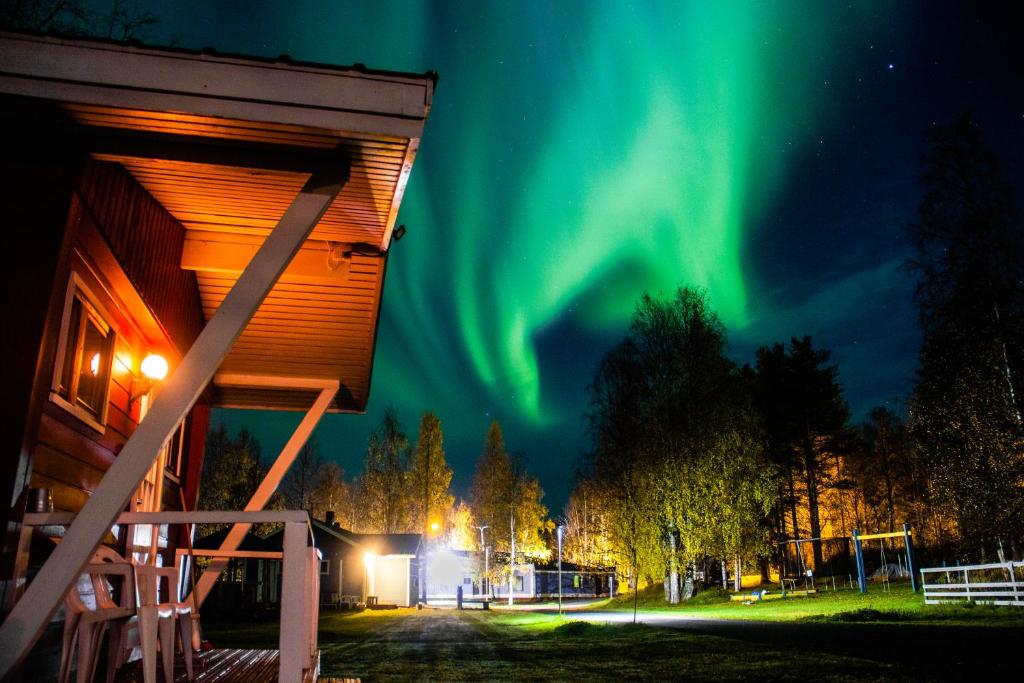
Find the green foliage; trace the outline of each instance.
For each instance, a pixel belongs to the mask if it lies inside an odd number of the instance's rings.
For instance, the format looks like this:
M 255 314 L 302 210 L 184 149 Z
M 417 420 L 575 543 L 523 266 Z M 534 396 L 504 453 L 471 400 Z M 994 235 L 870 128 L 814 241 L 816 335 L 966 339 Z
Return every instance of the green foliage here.
M 922 184 L 924 195 L 916 222 L 908 229 L 917 251 L 911 265 L 919 278 L 916 294 L 924 336 L 912 404 L 911 435 L 932 475 L 931 486 L 936 499 L 956 520 L 961 541 L 971 552 L 980 543 L 1006 537 L 1018 542 L 1024 539 L 1024 435 L 1022 431 L 1020 390 L 1024 357 L 1024 256 L 1020 225 L 1014 214 L 1010 188 L 1003 182 L 994 158 L 984 149 L 978 128 L 966 118 L 953 125 L 936 129 L 923 163 Z
M 242 429 L 235 440 L 231 438 L 222 422 L 207 435 L 202 477 L 197 506 L 199 510 L 243 510 L 267 473 L 262 463 L 259 444 L 246 429 Z M 199 538 L 214 532 L 226 525 L 199 524 L 198 529 Z M 280 509 L 283 502 L 281 496 L 276 494 L 266 509 Z M 257 528 L 254 533 L 260 533 L 265 529 Z
M 763 458 L 762 439 L 743 378 L 726 355 L 725 329 L 702 291 L 683 288 L 667 301 L 644 295 L 638 304 L 628 335 L 601 360 L 591 385 L 591 411 L 588 417 L 594 448 L 587 461 L 589 477 L 605 492 L 609 517 L 608 531 L 620 565 L 635 581 L 642 576 L 658 581 L 670 566 L 680 566 L 706 555 L 731 558 L 735 553 L 765 554 L 769 547 L 765 519 L 777 492 L 774 470 Z
M 550 530 L 551 524 L 547 517 L 548 509 L 541 503 L 543 492 L 536 477 L 527 473 L 522 458 L 510 455 L 506 450 L 503 436 L 499 423 L 495 419 L 489 427 L 481 454 L 477 462 L 470 494 L 470 501 L 476 523 L 489 526 L 487 542 L 495 552 L 509 552 L 512 547 L 512 535 L 514 526 L 516 553 L 545 557 L 548 552 L 542 533 Z
M 370 434 L 365 471 L 358 484 L 360 505 L 364 516 L 363 529 L 377 533 L 398 533 L 406 530 L 409 523 L 410 507 L 406 479 L 409 443 L 393 410 L 388 408 L 378 428 Z
M 452 472 L 446 461 L 443 445 L 443 436 L 439 419 L 432 411 L 426 411 L 421 417 L 417 441 L 413 452 L 408 475 L 408 485 L 409 495 L 412 501 L 410 512 L 410 529 L 430 534 L 430 525 L 432 521 L 442 522 L 454 500 L 449 491 L 452 477 Z

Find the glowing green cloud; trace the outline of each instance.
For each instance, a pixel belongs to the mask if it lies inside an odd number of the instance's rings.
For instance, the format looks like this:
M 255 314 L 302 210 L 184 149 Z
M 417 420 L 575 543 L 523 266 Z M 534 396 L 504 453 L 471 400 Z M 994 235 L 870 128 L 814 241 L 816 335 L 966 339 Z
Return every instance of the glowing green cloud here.
M 581 323 L 595 329 L 623 328 L 640 291 L 669 291 L 681 283 L 707 287 L 728 325 L 743 324 L 747 297 L 741 265 L 740 243 L 748 220 L 771 193 L 786 156 L 786 136 L 812 114 L 799 79 L 817 77 L 793 62 L 812 57 L 820 36 L 813 26 L 807 29 L 807 8 L 779 9 L 760 3 L 695 3 L 663 12 L 641 13 L 625 8 L 600 8 L 573 17 L 574 23 L 501 31 L 501 26 L 522 27 L 521 16 L 491 16 L 493 45 L 473 61 L 473 82 L 483 91 L 470 102 L 459 101 L 463 116 L 455 170 L 458 208 L 450 211 L 454 300 L 462 346 L 478 378 L 521 415 L 537 423 L 558 414 L 543 404 L 534 337 L 538 330 L 571 311 Z M 554 73 L 534 73 L 519 62 L 526 44 L 551 51 L 542 67 Z M 774 88 L 782 75 L 786 88 Z
M 396 248 L 387 287 L 382 354 L 374 385 L 390 387 L 385 400 L 418 409 L 447 403 L 452 413 L 490 407 L 537 427 L 579 413 L 579 407 L 546 404 L 536 342 L 540 332 L 567 316 L 584 334 L 623 331 L 641 291 L 670 291 L 682 283 L 706 287 L 727 325 L 736 329 L 745 323 L 749 293 L 744 280 L 742 244 L 784 178 L 792 144 L 822 133 L 829 103 L 813 96 L 831 66 L 828 45 L 837 30 L 852 30 L 811 3 L 719 2 L 667 3 L 659 9 L 615 4 L 489 3 L 480 12 L 442 2 L 427 12 L 418 2 L 412 19 L 394 26 L 399 9 L 361 11 L 357 21 L 392 26 L 395 46 L 383 60 L 364 44 L 375 64 L 417 70 L 431 65 L 442 74 L 427 134 L 404 204 L 402 220 L 412 226 L 411 237 Z

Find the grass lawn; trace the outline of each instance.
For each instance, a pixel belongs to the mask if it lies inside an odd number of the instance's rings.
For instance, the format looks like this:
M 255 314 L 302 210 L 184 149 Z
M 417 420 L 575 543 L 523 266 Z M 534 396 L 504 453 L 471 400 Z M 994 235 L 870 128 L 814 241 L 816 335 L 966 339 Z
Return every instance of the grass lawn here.
M 985 670 L 1002 673 L 1002 661 L 1024 634 L 1019 617 L 1010 627 L 978 628 L 984 620 L 953 618 L 951 624 L 908 621 L 897 623 L 841 623 L 837 617 L 843 604 L 855 610 L 883 608 L 888 613 L 910 603 L 910 598 L 896 594 L 868 603 L 854 595 L 813 597 L 815 609 L 772 604 L 773 613 L 759 606 L 729 605 L 707 595 L 685 609 L 674 610 L 682 617 L 674 628 L 647 625 L 591 623 L 567 620 L 551 613 L 447 610 L 433 609 L 326 613 L 321 616 L 319 640 L 323 675 L 358 677 L 368 680 L 520 680 L 687 679 L 704 680 L 777 679 L 852 680 L 866 677 L 902 680 L 938 680 L 964 677 Z M 206 635 L 216 647 L 277 647 L 277 624 L 206 624 Z M 692 620 L 694 616 L 738 616 L 743 609 L 758 616 L 750 622 Z M 806 624 L 807 618 L 827 621 Z M 660 616 L 673 616 L 662 609 Z
M 656 680 L 685 678 L 708 680 L 764 678 L 782 679 L 804 677 L 812 670 L 816 679 L 846 680 L 866 676 L 912 680 L 914 676 L 894 665 L 848 657 L 817 653 L 788 652 L 761 645 L 683 631 L 639 625 L 600 625 L 568 621 L 551 614 L 399 610 L 395 611 L 329 614 L 321 620 L 320 639 L 322 675 L 358 677 L 368 680 L 587 680 L 617 678 Z M 276 624 L 208 626 L 207 635 L 217 647 L 276 647 Z
M 665 604 L 662 590 L 642 591 L 637 600 L 640 610 L 712 619 L 735 619 L 767 621 L 860 622 L 910 622 L 1005 626 L 1024 626 L 1024 608 L 998 607 L 972 604 L 952 605 L 924 605 L 923 594 L 910 592 L 909 582 L 891 583 L 888 592 L 880 585 L 871 585 L 867 594 L 847 588 L 830 589 L 805 597 L 747 603 L 730 601 L 725 591 L 714 589 L 702 592 L 689 601 L 676 606 Z M 633 595 L 623 595 L 606 603 L 602 609 L 631 612 L 633 608 Z

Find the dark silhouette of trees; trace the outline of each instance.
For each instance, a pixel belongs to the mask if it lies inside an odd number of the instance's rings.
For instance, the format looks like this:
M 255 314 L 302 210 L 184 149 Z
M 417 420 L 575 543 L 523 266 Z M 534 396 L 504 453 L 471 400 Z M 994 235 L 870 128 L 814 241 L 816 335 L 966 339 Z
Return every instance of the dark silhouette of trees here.
M 315 494 L 324 464 L 317 441 L 311 437 L 302 447 L 290 467 L 281 485 L 281 491 L 284 497 L 288 509 L 303 510 L 313 513 L 316 506 Z
M 768 440 L 768 454 L 786 477 L 788 492 L 784 499 L 790 513 L 794 538 L 801 537 L 797 514 L 796 476 L 802 476 L 806 491 L 810 538 L 821 538 L 819 498 L 823 485 L 821 459 L 824 453 L 834 450 L 848 419 L 849 413 L 838 378 L 838 367 L 827 364 L 830 357 L 828 350 L 814 348 L 810 337 L 791 339 L 788 349 L 780 343 L 760 348 L 757 353 L 755 388 L 756 404 L 762 416 Z M 814 566 L 823 567 L 821 543 L 814 543 Z
M 202 479 L 197 506 L 199 510 L 243 510 L 265 476 L 267 471 L 262 462 L 260 445 L 246 429 L 242 429 L 236 438 L 232 438 L 222 422 L 208 432 L 203 465 Z M 197 532 L 199 536 L 205 536 L 218 530 L 226 525 L 200 524 Z M 282 509 L 283 497 L 276 492 L 266 507 L 268 509 Z M 258 524 L 254 529 L 255 534 L 266 530 Z
M 0 6 L 0 30 L 36 32 L 53 32 L 75 36 L 92 36 L 124 41 L 145 39 L 150 30 L 160 22 L 155 14 L 141 10 L 135 0 L 112 0 L 107 7 L 96 7 L 85 0 L 5 0 Z
M 916 252 L 909 265 L 918 278 L 916 297 L 923 336 L 916 385 L 911 404 L 911 434 L 931 472 L 936 502 L 946 507 L 957 522 L 960 538 L 974 549 L 976 542 L 993 542 L 1008 535 L 1013 542 L 1021 539 L 1024 469 L 1021 382 L 1024 365 L 1024 252 L 1021 229 L 1015 214 L 1011 189 L 1002 178 L 995 158 L 984 148 L 978 127 L 966 117 L 951 126 L 935 128 L 922 163 L 921 185 L 924 194 L 916 220 L 907 230 Z

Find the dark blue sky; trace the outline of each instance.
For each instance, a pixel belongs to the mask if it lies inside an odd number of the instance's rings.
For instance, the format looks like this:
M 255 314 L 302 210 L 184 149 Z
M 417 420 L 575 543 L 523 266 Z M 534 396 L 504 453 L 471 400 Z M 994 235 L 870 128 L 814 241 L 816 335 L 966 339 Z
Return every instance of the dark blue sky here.
M 915 215 L 917 164 L 930 128 L 970 112 L 1018 188 L 1024 172 L 1024 67 L 1019 41 L 1022 11 L 995 3 L 890 2 L 866 3 L 516 3 L 442 1 L 433 3 L 221 2 L 139 3 L 161 17 L 148 42 L 297 59 L 440 74 L 435 103 L 399 219 L 410 231 L 392 250 L 368 415 L 327 417 L 315 434 L 324 456 L 338 460 L 349 475 L 360 472 L 367 434 L 392 404 L 412 438 L 422 409 L 435 409 L 442 421 L 458 494 L 465 493 L 489 419 L 500 418 L 510 450 L 523 452 L 557 510 L 567 499 L 575 458 L 587 445 L 582 426 L 587 382 L 597 360 L 625 332 L 630 309 L 643 290 L 668 291 L 683 283 L 704 286 L 724 318 L 736 362 L 749 362 L 757 346 L 807 334 L 832 351 L 855 416 L 882 402 L 898 405 L 910 392 L 919 340 L 902 226 Z M 230 429 L 249 428 L 272 456 L 300 416 L 220 411 Z

